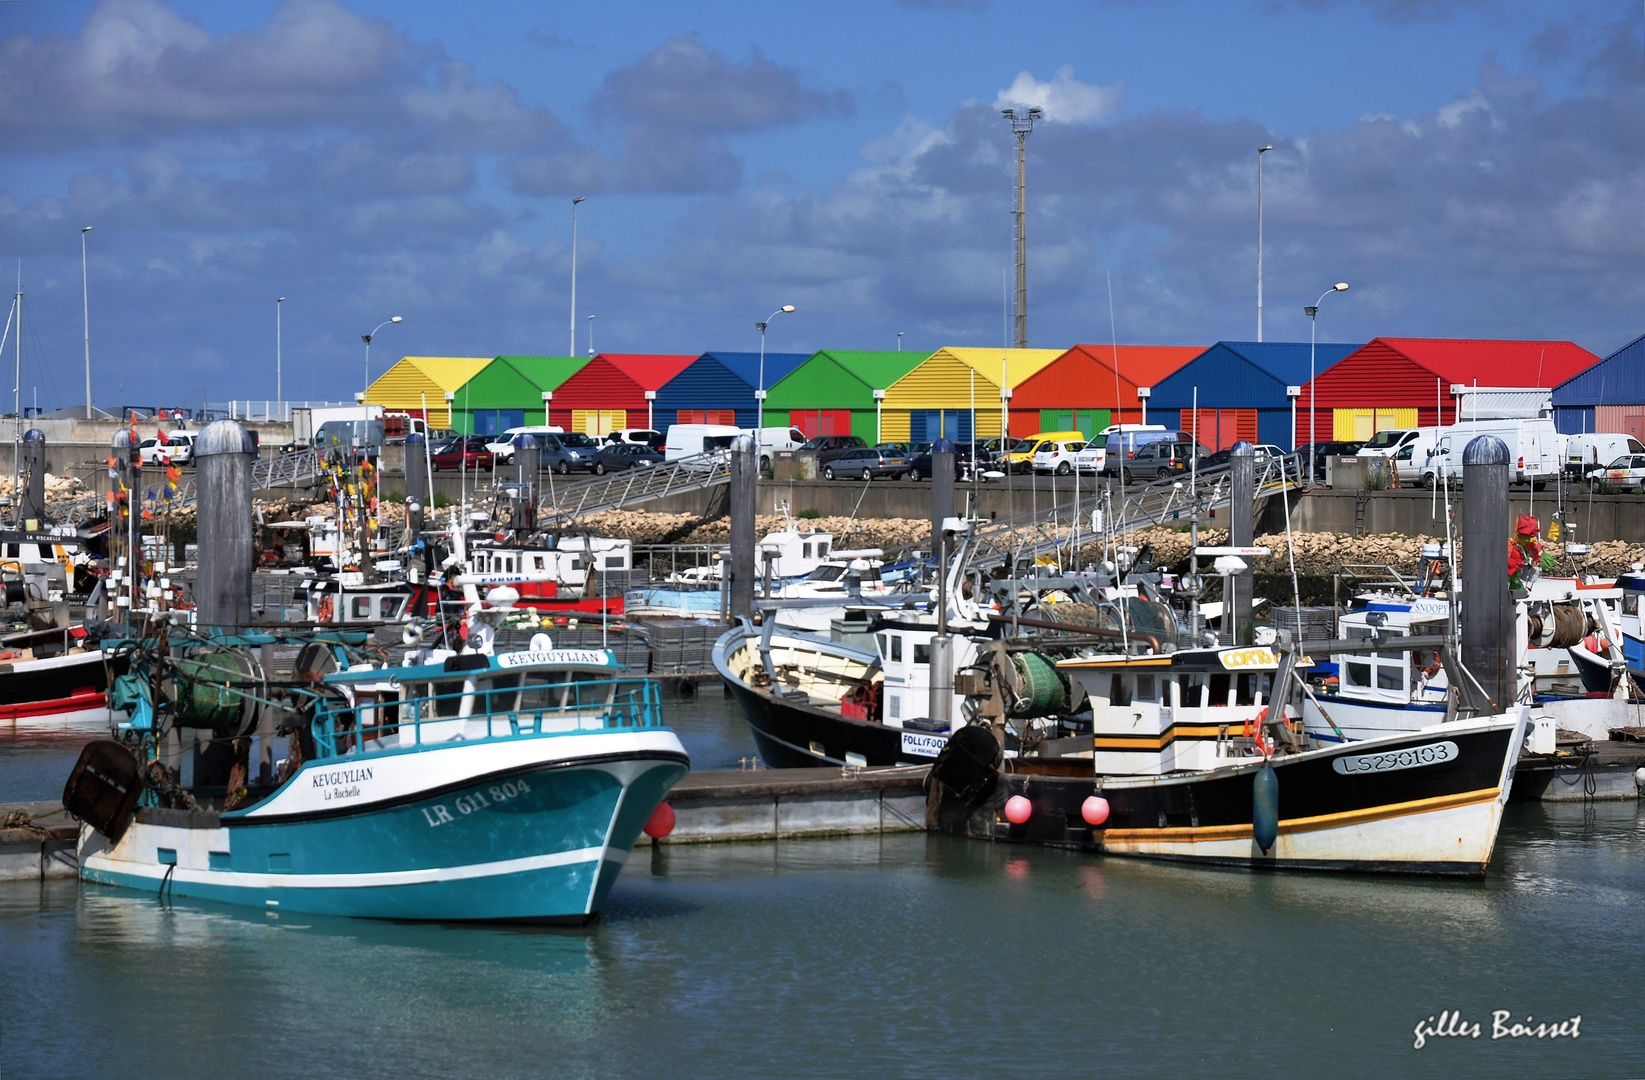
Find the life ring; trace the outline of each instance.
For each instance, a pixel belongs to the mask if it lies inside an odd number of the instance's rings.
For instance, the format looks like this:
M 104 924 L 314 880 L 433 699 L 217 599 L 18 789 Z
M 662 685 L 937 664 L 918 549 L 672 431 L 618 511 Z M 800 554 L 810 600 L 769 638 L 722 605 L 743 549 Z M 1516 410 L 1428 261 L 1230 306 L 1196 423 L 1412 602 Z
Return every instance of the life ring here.
M 1438 673 L 1442 666 L 1442 657 L 1437 651 L 1431 662 L 1421 669 L 1422 675 L 1430 680 Z
M 1244 736 L 1253 740 L 1253 744 L 1261 751 L 1264 757 L 1271 756 L 1272 747 L 1268 740 L 1265 732 L 1264 725 L 1269 709 L 1265 706 L 1258 714 L 1245 720 L 1244 727 Z
M 329 623 L 332 621 L 334 609 L 332 596 L 327 595 L 322 598 L 317 610 L 316 622 L 320 623 Z

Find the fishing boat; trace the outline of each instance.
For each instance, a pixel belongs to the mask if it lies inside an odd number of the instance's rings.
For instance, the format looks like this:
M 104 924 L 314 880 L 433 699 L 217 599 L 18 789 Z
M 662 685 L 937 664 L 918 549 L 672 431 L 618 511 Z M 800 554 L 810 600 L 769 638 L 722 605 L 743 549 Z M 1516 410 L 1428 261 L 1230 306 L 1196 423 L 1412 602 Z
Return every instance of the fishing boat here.
M 291 683 L 277 687 L 260 675 L 248 650 L 270 639 L 191 639 L 190 659 L 176 660 L 164 634 L 115 693 L 129 709 L 116 737 L 88 745 L 65 788 L 64 804 L 81 818 L 80 873 L 88 881 L 284 911 L 425 920 L 511 920 L 580 924 L 594 918 L 639 836 L 690 762 L 676 735 L 661 723 L 657 685 L 649 679 L 629 678 L 608 650 L 555 649 L 547 635 L 536 635 L 527 650 L 494 652 L 495 629 L 513 612 L 514 590 L 503 588 L 470 605 L 465 649 L 414 649 L 399 666 L 365 663 L 363 632 L 310 632 Z M 288 747 L 266 788 L 257 784 L 271 738 L 285 735 Z
M 1296 703 L 1296 667 L 1307 659 L 1292 651 L 1245 648 L 1073 658 L 1058 665 L 1077 674 L 1090 695 L 1091 736 L 1060 740 L 1043 752 L 1007 757 L 995 732 L 981 723 L 959 729 L 933 768 L 932 827 L 959 835 L 1069 847 L 1095 852 L 1247 867 L 1480 875 L 1488 866 L 1529 722 L 1528 707 L 1498 714 L 1478 695 L 1453 694 L 1449 713 L 1431 726 L 1374 739 L 1322 745 L 1310 740 Z M 1423 637 L 1411 644 L 1445 651 L 1444 639 Z M 1464 674 L 1456 685 L 1473 686 Z
M 0 720 L 18 727 L 39 728 L 106 726 L 109 718 L 107 693 L 110 679 L 124 673 L 127 659 L 123 650 L 100 651 L 83 624 L 14 633 L 0 637 Z

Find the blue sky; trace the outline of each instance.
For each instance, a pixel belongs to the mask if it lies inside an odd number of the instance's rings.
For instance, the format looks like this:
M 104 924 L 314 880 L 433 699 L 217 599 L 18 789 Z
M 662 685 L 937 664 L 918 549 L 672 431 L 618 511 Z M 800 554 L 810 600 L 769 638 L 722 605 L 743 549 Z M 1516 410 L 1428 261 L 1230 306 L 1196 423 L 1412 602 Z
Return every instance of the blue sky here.
M 286 396 L 343 398 L 360 387 L 361 335 L 392 313 L 406 320 L 378 338 L 374 367 L 400 354 L 562 353 L 568 344 L 569 198 L 582 194 L 578 323 L 594 313 L 597 349 L 688 353 L 758 347 L 752 323 L 785 302 L 800 309 L 771 326 L 771 349 L 859 348 L 994 344 L 1003 340 L 1002 275 L 1010 264 L 1010 141 L 998 105 L 1040 102 L 1048 115 L 1030 140 L 1030 345 L 1107 340 L 1109 276 L 1120 340 L 1181 344 L 1252 338 L 1255 327 L 1255 146 L 1274 143 L 1265 165 L 1267 338 L 1307 337 L 1301 308 L 1337 279 L 1354 285 L 1321 313 L 1322 337 L 1358 341 L 1374 335 L 1571 338 L 1603 355 L 1644 330 L 1645 6 L 1636 1 L 1552 5 L 1501 0 L 1089 0 L 1083 3 L 899 2 L 546 5 L 542 4 L 33 2 L 0 3 L 0 260 L 21 260 L 29 314 L 23 384 L 50 407 L 81 400 L 80 226 L 90 223 L 92 354 L 99 403 L 273 396 L 273 298 L 284 294 Z

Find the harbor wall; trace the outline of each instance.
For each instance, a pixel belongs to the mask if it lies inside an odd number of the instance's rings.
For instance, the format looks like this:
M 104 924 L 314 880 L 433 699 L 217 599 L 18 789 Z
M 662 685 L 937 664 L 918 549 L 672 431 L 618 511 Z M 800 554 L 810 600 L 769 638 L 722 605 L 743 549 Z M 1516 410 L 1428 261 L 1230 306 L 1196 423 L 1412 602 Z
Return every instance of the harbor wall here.
M 1363 522 L 1358 522 L 1358 492 L 1325 490 L 1291 495 L 1291 529 L 1296 532 L 1444 535 L 1444 504 L 1425 491 L 1407 490 L 1365 492 Z M 793 514 L 812 509 L 824 517 L 897 518 L 924 519 L 930 515 L 930 483 L 880 480 L 865 486 L 861 481 L 763 481 L 757 486 L 757 514 L 775 515 L 783 505 Z M 1645 544 L 1645 496 L 1630 494 L 1595 495 L 1583 491 L 1566 493 L 1566 510 L 1579 542 L 1614 540 Z M 974 489 L 970 484 L 956 484 L 956 508 L 968 511 L 975 491 L 975 508 L 982 518 L 1005 517 L 1037 511 L 1048 514 L 1055 502 L 1063 502 L 1063 515 L 1071 508 L 1073 488 L 1066 480 L 1030 482 L 1021 476 L 1009 487 L 997 480 Z M 636 505 L 635 510 L 719 516 L 725 504 L 723 492 L 710 487 Z M 1511 514 L 1535 514 L 1546 522 L 1556 504 L 1553 492 L 1512 491 L 1509 498 Z M 1285 531 L 1284 505 L 1272 496 L 1259 505 L 1255 526 L 1257 534 Z M 461 496 L 462 480 L 453 473 L 434 475 L 434 491 L 454 502 Z M 383 491 L 403 494 L 404 477 L 384 474 Z M 1082 484 L 1082 500 L 1091 491 Z M 1226 527 L 1220 519 L 1207 524 Z M 467 483 L 472 499 L 473 477 Z

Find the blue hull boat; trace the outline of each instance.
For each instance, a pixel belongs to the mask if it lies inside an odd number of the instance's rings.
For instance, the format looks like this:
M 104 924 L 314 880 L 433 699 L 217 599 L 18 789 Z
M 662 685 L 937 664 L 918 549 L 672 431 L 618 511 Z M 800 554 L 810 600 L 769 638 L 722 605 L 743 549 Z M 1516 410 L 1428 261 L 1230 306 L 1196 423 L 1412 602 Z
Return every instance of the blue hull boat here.
M 677 737 L 660 723 L 656 685 L 648 680 L 609 677 L 620 669 L 607 651 L 541 648 L 497 655 L 436 653 L 404 667 L 351 668 L 323 676 L 308 728 L 294 735 L 278 787 L 252 804 L 225 811 L 140 806 L 104 832 L 81 828 L 80 875 L 88 881 L 284 911 L 421 920 L 514 920 L 582 924 L 595 916 L 649 819 L 690 764 Z

